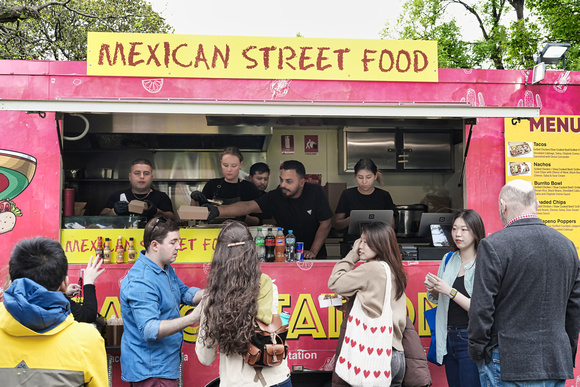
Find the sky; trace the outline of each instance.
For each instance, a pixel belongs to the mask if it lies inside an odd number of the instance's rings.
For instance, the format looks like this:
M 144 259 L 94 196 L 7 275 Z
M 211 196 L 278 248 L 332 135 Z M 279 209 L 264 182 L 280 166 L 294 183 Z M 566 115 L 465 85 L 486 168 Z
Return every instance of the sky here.
M 402 1 L 396 0 L 261 0 L 185 0 L 148 0 L 152 5 L 154 10 L 162 15 L 175 29 L 175 34 L 202 35 L 222 35 L 284 37 L 295 37 L 297 33 L 308 38 L 378 39 L 386 21 L 395 20 L 401 10 Z

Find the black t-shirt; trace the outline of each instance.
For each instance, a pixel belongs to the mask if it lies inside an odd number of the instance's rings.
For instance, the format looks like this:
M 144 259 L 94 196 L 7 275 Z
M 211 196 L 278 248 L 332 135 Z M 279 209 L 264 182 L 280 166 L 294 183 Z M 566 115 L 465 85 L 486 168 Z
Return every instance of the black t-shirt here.
M 254 184 L 246 180 L 241 180 L 237 183 L 232 183 L 226 182 L 224 178 L 218 178 L 207 181 L 202 191 L 206 198 L 215 200 L 218 199 L 223 201 L 223 204 L 231 204 L 240 201 L 248 201 L 256 199 L 260 196 L 260 192 Z
M 396 218 L 398 214 L 395 205 L 389 192 L 375 187 L 374 191 L 369 195 L 364 195 L 359 192 L 357 186 L 343 191 L 339 200 L 335 213 L 344 213 L 346 218 L 349 218 L 351 210 L 393 210 Z M 348 238 L 345 227 L 344 241 L 354 238 Z
M 448 313 L 448 326 L 452 326 L 458 328 L 467 328 L 469 320 L 468 312 L 460 306 L 454 301 L 450 300 L 449 308 Z M 457 292 L 462 294 L 468 298 L 470 298 L 465 288 L 464 283 L 464 276 L 460 276 L 462 277 L 457 277 L 452 286 L 457 290 Z
M 168 195 L 163 192 L 153 189 L 147 196 L 141 195 L 138 197 L 133 193 L 131 188 L 125 190 L 116 192 L 109 197 L 106 203 L 105 208 L 113 208 L 115 203 L 116 202 L 121 200 L 121 195 L 124 194 L 128 202 L 130 202 L 133 200 L 149 201 L 155 205 L 158 209 L 164 212 L 173 212 L 173 208 L 172 203 Z
M 320 222 L 332 218 L 332 213 L 328 201 L 322 187 L 311 183 L 305 183 L 302 193 L 299 198 L 294 199 L 284 197 L 279 187 L 256 199 L 256 201 L 263 212 L 271 214 L 276 221 L 277 225 L 284 228 L 285 233 L 292 229 L 297 242 L 304 242 L 304 250 L 309 250 L 313 244 Z M 325 245 L 323 244 L 316 258 L 324 258 L 327 256 Z

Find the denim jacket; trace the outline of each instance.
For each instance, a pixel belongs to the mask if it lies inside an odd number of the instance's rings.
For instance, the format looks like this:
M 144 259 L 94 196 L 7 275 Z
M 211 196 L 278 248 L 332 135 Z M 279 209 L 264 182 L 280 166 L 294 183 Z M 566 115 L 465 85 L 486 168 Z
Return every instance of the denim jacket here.
M 177 379 L 180 375 L 180 368 L 181 350 L 183 339 L 183 332 L 176 333 L 165 338 L 157 339 L 160 324 L 161 320 L 169 320 L 181 317 L 180 312 L 180 304 L 193 305 L 193 297 L 199 288 L 193 287 L 188 287 L 179 279 L 170 265 L 166 265 L 163 269 L 145 255 L 143 250 L 138 259 L 122 281 L 120 294 L 121 302 L 121 309 L 124 325 L 124 330 L 121 343 L 121 356 L 122 380 L 129 382 L 137 382 L 152 377 L 171 379 Z
M 438 304 L 436 315 L 436 340 L 437 360 L 441 365 L 443 362 L 443 358 L 447 353 L 447 327 L 450 298 L 446 295 L 440 294 L 437 300 L 428 292 L 428 298 L 431 303 Z M 459 273 L 462 262 L 459 251 L 455 251 L 445 267 L 445 260 L 447 253 L 442 259 L 437 276 L 452 286 Z M 473 291 L 473 287 L 475 270 L 475 261 L 464 266 L 465 270 L 464 283 L 467 293 L 471 296 Z

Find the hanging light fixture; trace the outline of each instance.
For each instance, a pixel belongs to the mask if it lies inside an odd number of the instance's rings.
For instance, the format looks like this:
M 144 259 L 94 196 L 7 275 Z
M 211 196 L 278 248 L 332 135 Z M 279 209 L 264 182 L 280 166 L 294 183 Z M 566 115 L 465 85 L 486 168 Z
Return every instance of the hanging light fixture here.
M 570 47 L 570 43 L 546 43 L 546 44 L 536 59 L 536 63 L 555 64 L 559 63 L 562 59 L 564 62 L 564 69 L 565 67 L 565 55 L 567 51 Z

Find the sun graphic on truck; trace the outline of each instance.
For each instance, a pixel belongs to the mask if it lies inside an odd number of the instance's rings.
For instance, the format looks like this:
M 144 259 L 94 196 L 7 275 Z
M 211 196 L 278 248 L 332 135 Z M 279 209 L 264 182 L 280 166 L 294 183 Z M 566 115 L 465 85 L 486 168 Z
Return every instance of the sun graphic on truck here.
M 16 224 L 17 217 L 22 216 L 22 212 L 16 205 L 13 199 L 23 192 L 33 179 L 36 169 L 36 158 L 27 154 L 18 152 L 0 149 L 0 234 L 12 231 Z

